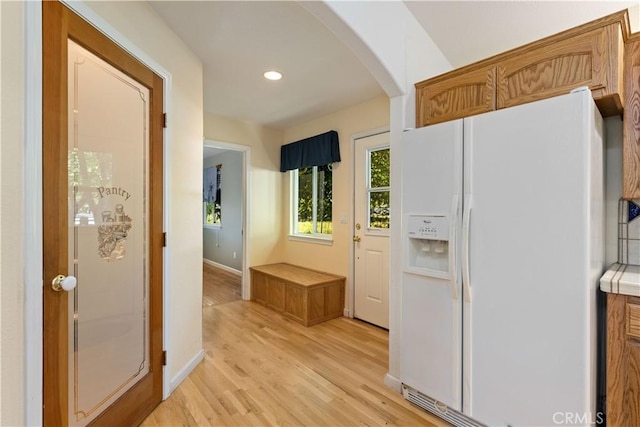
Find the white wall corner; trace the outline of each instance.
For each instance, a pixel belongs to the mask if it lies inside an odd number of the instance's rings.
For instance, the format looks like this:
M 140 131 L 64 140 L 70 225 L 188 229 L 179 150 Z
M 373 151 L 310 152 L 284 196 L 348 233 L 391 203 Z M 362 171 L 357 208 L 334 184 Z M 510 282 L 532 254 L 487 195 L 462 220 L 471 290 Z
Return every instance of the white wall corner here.
M 170 394 L 182 383 L 197 366 L 201 362 L 204 360 L 205 354 L 203 349 L 201 349 L 184 367 L 179 370 L 175 376 L 171 379 L 170 388 Z M 165 373 L 169 364 L 167 360 L 167 366 L 165 366 Z M 171 357 L 169 353 L 167 357 Z
M 402 389 L 402 384 L 400 380 L 398 378 L 387 373 L 385 376 L 384 380 L 384 384 L 388 387 L 399 393 L 401 393 Z
M 401 334 L 401 323 L 402 303 L 401 299 L 402 279 L 401 268 L 402 238 L 401 234 L 402 220 L 400 215 L 393 214 L 398 211 L 392 211 L 390 229 L 390 251 L 389 308 L 389 376 L 400 377 Z M 406 114 L 406 96 L 398 96 L 390 100 L 390 121 L 391 133 L 390 144 L 392 156 L 397 159 L 401 157 L 394 154 L 398 150 L 402 140 L 402 133 L 407 119 Z M 402 163 L 394 160 L 391 164 L 390 176 L 391 182 L 391 197 L 390 202 L 391 206 L 402 206 Z

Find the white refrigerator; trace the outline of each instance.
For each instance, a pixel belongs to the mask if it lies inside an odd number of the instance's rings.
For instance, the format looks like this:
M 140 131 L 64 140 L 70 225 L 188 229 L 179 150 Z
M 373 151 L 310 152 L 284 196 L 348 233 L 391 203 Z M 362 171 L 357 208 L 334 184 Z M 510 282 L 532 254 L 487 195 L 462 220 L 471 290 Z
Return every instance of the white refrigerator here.
M 404 397 L 458 426 L 472 425 L 511 426 L 588 425 L 597 421 L 595 389 L 596 365 L 596 296 L 598 280 L 603 270 L 603 122 L 587 88 L 558 97 L 405 132 L 402 143 L 402 279 L 401 375 Z

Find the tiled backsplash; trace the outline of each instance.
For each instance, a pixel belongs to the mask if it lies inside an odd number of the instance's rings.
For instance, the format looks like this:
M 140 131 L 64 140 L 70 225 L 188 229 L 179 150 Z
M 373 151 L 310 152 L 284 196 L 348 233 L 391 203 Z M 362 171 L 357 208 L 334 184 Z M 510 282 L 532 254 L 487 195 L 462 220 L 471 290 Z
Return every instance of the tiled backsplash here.
M 618 239 L 618 260 L 620 264 L 640 265 L 640 199 L 629 201 L 620 200 L 619 204 Z

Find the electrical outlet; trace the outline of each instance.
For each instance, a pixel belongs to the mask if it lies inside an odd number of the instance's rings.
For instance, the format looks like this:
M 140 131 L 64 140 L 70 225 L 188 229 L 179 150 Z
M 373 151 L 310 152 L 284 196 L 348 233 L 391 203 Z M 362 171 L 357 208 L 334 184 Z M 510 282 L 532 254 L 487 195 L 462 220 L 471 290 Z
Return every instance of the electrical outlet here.
M 233 259 L 236 259 L 237 255 L 237 254 L 234 250 L 233 255 Z

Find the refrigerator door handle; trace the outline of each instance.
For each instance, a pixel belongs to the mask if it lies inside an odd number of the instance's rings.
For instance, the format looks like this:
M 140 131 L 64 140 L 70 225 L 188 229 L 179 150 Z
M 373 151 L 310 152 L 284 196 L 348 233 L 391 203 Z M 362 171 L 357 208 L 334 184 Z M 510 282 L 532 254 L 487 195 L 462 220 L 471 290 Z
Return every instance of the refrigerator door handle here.
M 453 300 L 457 300 L 459 297 L 458 268 L 457 249 L 459 200 L 459 195 L 455 194 L 452 198 L 451 213 L 451 221 L 449 229 L 449 260 L 450 280 L 452 291 L 452 296 Z
M 464 207 L 462 231 L 462 265 L 463 297 L 465 302 L 471 302 L 471 290 L 469 266 L 470 262 L 470 250 L 469 246 L 470 234 L 471 204 L 472 199 L 471 195 L 465 195 L 464 202 Z

